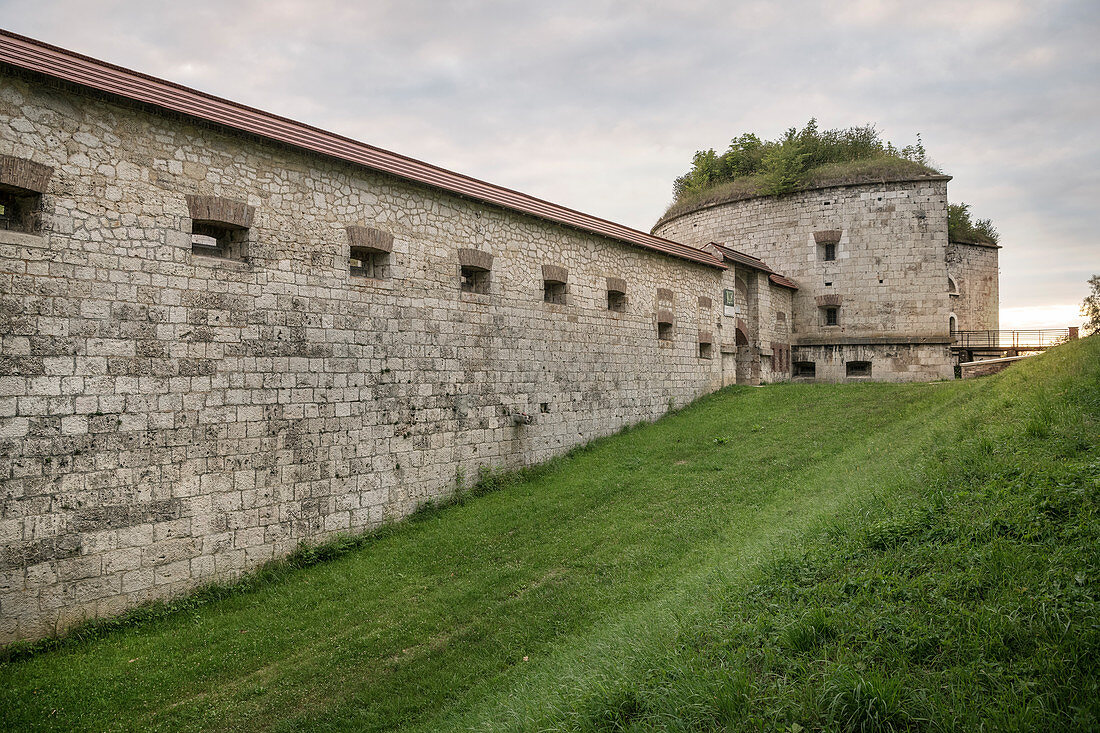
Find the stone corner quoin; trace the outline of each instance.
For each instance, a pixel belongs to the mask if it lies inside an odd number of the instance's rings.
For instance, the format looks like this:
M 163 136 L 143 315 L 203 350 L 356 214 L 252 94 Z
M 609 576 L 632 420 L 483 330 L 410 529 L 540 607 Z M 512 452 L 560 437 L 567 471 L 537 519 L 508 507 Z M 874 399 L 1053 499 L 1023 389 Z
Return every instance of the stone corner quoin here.
M 662 223 L 659 237 L 486 201 L 329 154 L 323 155 L 10 64 L 0 63 L 0 474 L 6 499 L 0 511 L 0 644 L 45 636 L 213 581 L 229 581 L 307 540 L 370 529 L 456 489 L 456 475 L 475 476 L 480 465 L 509 468 L 537 463 L 729 384 L 797 380 L 796 363 L 814 361 L 817 381 L 949 378 L 948 317 L 977 325 L 996 314 L 996 249 L 964 251 L 946 239 L 946 181 L 876 184 L 719 206 Z M 838 325 L 824 325 L 822 295 L 839 295 Z M 837 260 L 818 261 L 817 231 L 836 241 Z M 711 241 L 751 255 L 703 253 Z M 845 374 L 847 361 L 869 362 L 855 375 Z M 948 294 L 949 268 L 959 294 Z

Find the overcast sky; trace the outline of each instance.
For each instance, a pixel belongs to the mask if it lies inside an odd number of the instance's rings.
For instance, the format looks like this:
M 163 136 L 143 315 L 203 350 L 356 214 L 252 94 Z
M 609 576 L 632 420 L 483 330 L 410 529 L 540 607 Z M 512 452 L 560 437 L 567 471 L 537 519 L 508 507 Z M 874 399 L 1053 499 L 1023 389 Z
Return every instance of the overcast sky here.
M 911 144 L 919 131 L 935 164 L 955 178 L 949 185 L 950 200 L 970 202 L 977 217 L 991 217 L 1000 233 L 1002 329 L 1075 324 L 1089 275 L 1100 272 L 1097 211 L 1100 191 L 1100 2 L 944 1 L 739 2 L 735 0 L 512 2 L 340 2 L 328 1 L 211 2 L 0 0 L 4 28 L 248 104 L 647 231 L 671 201 L 671 185 L 699 148 L 725 149 L 731 137 L 750 131 L 768 139 L 815 116 L 824 129 L 872 123 L 897 145 Z

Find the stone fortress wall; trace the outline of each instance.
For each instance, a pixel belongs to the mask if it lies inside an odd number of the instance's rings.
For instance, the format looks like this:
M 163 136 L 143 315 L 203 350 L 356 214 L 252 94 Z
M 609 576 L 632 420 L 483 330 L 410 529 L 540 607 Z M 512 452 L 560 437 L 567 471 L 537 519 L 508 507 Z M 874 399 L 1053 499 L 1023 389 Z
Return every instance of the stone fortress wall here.
M 943 283 L 943 233 L 931 218 L 942 216 L 943 181 L 812 192 L 799 201 L 757 201 L 720 227 L 704 217 L 667 223 L 673 243 L 481 183 L 481 193 L 520 203 L 500 203 L 304 147 L 43 73 L 0 65 L 0 643 L 52 635 L 86 619 L 115 615 L 138 604 L 236 577 L 308 540 L 374 528 L 473 481 L 481 470 L 532 465 L 638 421 L 651 420 L 720 386 L 789 380 L 794 363 L 814 349 L 840 349 L 839 370 L 856 346 L 811 345 L 824 332 L 806 312 L 821 296 L 840 291 L 845 315 L 837 334 L 865 339 L 896 326 L 929 341 L 860 344 L 879 365 L 872 378 L 948 378 L 940 362 L 949 302 L 944 287 L 932 294 L 931 272 Z M 912 254 L 891 256 L 887 272 L 906 297 L 866 297 L 846 277 L 873 264 L 883 231 L 899 240 L 918 232 Z M 816 231 L 838 228 L 841 267 L 815 262 Z M 117 71 L 133 86 L 163 84 L 89 59 L 66 58 L 112 83 Z M 0 32 L 0 57 L 36 42 Z M 769 263 L 733 250 L 706 246 L 712 239 L 754 252 Z M 784 257 L 777 245 L 794 242 L 800 254 Z M 838 275 L 832 287 L 816 282 L 828 271 Z M 879 189 L 898 200 L 880 207 Z M 888 348 L 899 363 L 883 371 Z M 822 361 L 821 378 L 840 378 Z
M 998 265 L 999 245 L 991 245 L 950 241 L 946 251 L 946 256 L 952 312 L 955 317 L 956 331 L 999 330 L 999 270 Z
M 759 197 L 704 207 L 664 220 L 653 229 L 656 235 L 701 247 L 713 241 L 761 258 L 799 284 L 793 303 L 792 342 L 795 377 L 834 382 L 855 379 L 914 381 L 951 377 L 952 314 L 957 315 L 956 330 L 996 329 L 996 249 L 947 243 L 947 176 L 910 180 L 830 187 L 779 196 Z M 949 287 L 949 269 L 962 294 L 953 296 Z
M 231 577 L 290 551 L 302 540 L 377 527 L 476 478 L 479 468 L 533 464 L 635 422 L 649 420 L 736 379 L 735 318 L 722 316 L 723 289 L 739 278 L 754 285 L 738 316 L 755 338 L 772 339 L 770 306 L 790 293 L 749 268 L 687 261 L 485 204 L 381 173 L 61 85 L 9 73 L 0 77 L 0 149 L 6 169 L 25 167 L 45 176 L 34 232 L 0 231 L 0 642 L 50 635 L 87 618 L 111 616 L 140 603 Z M 229 237 L 228 258 L 193 246 L 192 231 Z M 488 276 L 473 292 L 462 291 L 463 266 Z M 381 259 L 351 262 L 356 243 Z M 0 172 L 3 185 L 40 185 Z M 623 297 L 609 308 L 612 288 Z

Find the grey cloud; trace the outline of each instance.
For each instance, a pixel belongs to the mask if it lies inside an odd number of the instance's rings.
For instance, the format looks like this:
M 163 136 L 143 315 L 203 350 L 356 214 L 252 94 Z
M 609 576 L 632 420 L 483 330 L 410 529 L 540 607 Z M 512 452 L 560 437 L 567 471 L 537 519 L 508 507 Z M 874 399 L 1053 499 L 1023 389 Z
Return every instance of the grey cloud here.
M 1100 268 L 1090 229 L 1100 191 L 1100 149 L 1093 131 L 1100 112 L 1100 5 L 1090 2 L 933 1 L 916 4 L 866 0 L 823 2 L 546 2 L 226 2 L 159 3 L 122 0 L 92 5 L 69 0 L 0 2 L 9 29 L 307 122 L 646 230 L 669 202 L 672 179 L 687 168 L 695 149 L 724 146 L 743 130 L 771 137 L 815 115 L 828 128 L 875 122 L 887 137 L 904 145 L 920 131 L 934 159 L 953 176 L 951 198 L 971 202 L 978 216 L 992 217 L 1002 233 L 1002 302 L 1006 307 L 1080 301 L 1088 274 Z

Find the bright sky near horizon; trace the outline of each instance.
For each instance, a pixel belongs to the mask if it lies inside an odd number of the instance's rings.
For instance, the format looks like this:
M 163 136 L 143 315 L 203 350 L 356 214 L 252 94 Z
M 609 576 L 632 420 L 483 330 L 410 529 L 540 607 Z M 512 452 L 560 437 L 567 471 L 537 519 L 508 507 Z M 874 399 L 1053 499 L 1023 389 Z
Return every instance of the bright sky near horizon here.
M 977 218 L 992 218 L 1001 235 L 1001 328 L 1076 326 L 1089 275 L 1100 274 L 1100 250 L 1095 237 L 1100 178 L 1100 2 L 1078 1 L 931 0 L 921 3 L 862 0 L 781 3 L 720 0 L 547 2 L 267 0 L 171 3 L 128 0 L 88 3 L 71 0 L 0 0 L 0 16 L 8 30 L 212 93 L 647 231 L 670 202 L 672 180 L 687 170 L 696 149 L 723 148 L 743 131 L 771 138 L 816 116 L 823 129 L 874 123 L 886 139 L 905 146 L 920 132 L 934 164 L 952 176 L 949 198 L 970 203 Z

